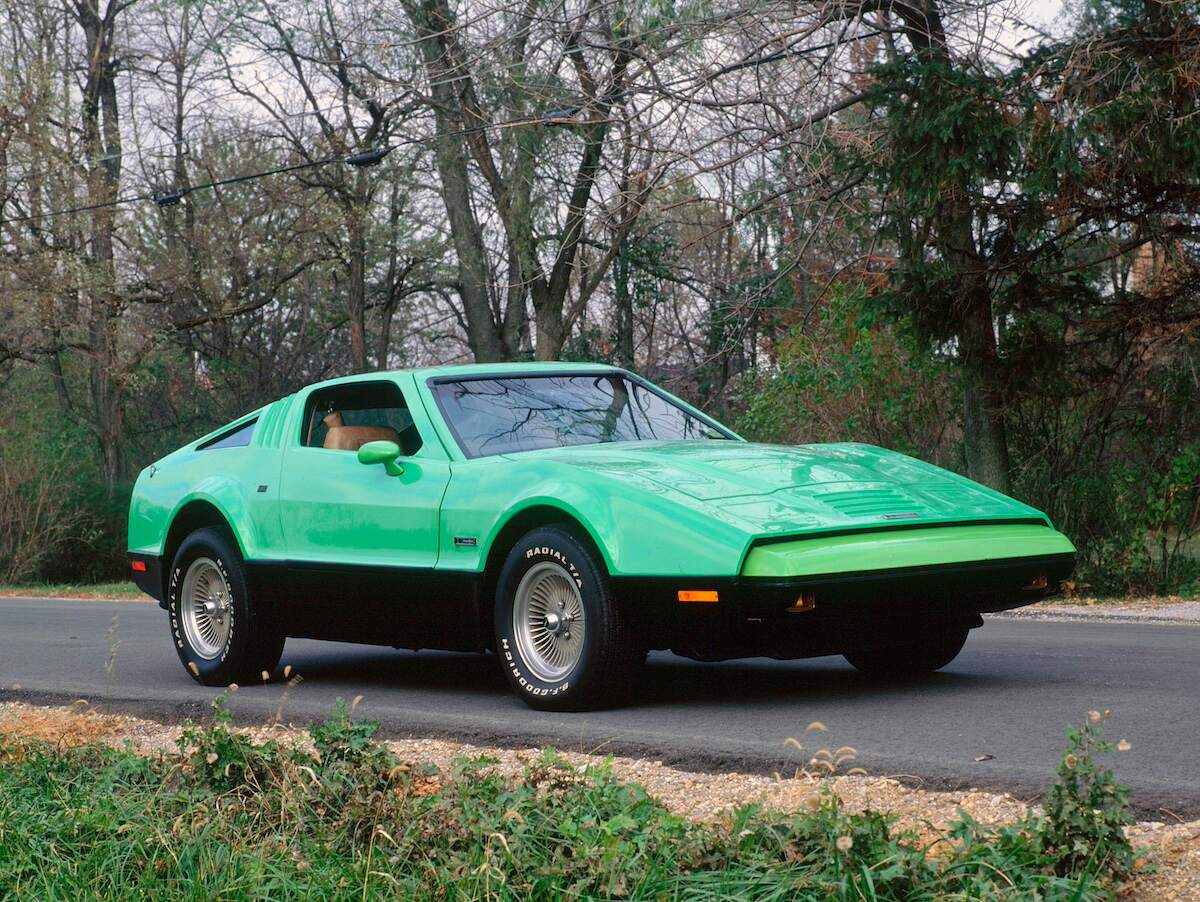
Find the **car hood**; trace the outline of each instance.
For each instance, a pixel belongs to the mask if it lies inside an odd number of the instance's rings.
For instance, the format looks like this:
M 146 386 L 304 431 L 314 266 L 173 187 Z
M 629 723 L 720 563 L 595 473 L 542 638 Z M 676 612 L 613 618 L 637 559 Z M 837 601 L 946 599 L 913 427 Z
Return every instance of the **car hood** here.
M 862 444 L 784 446 L 732 441 L 683 441 L 679 442 L 631 442 L 580 446 L 529 453 L 608 477 L 628 485 L 638 485 L 660 493 L 677 492 L 709 505 L 725 518 L 739 521 L 755 533 L 779 533 L 809 529 L 854 528 L 873 524 L 1045 518 L 1037 510 L 942 469 L 898 453 Z

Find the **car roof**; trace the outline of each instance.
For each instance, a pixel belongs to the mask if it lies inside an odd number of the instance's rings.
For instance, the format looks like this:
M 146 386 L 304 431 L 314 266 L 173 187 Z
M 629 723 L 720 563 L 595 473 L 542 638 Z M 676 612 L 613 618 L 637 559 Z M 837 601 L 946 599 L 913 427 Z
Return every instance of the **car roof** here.
M 462 364 L 363 373 L 326 380 L 313 384 L 319 386 L 328 386 L 376 379 L 385 374 L 410 373 L 418 379 L 441 378 L 477 378 L 490 375 L 503 376 L 607 371 L 620 372 L 620 368 L 604 363 L 523 361 L 519 362 Z

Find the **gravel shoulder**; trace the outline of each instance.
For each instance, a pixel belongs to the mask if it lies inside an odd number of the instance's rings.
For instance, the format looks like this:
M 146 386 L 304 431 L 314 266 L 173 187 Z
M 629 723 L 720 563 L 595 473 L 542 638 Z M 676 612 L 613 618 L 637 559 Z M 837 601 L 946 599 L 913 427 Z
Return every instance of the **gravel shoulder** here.
M 640 783 L 671 812 L 696 820 L 722 820 L 737 806 L 753 803 L 781 811 L 795 811 L 816 803 L 824 792 L 834 792 L 851 812 L 870 808 L 895 816 L 899 827 L 916 831 L 927 843 L 941 842 L 946 828 L 963 810 L 987 825 L 1018 820 L 1032 805 L 1012 795 L 979 790 L 949 792 L 917 790 L 894 779 L 855 773 L 853 748 L 827 749 L 821 747 L 822 724 L 812 723 L 803 736 L 803 748 L 815 750 L 808 764 L 793 772 L 769 776 L 741 773 L 695 773 L 664 765 L 661 761 L 565 752 L 559 753 L 581 771 L 607 765 L 623 781 Z M 120 746 L 128 741 L 139 754 L 153 755 L 176 747 L 182 728 L 132 716 L 99 712 L 82 700 L 69 707 L 45 707 L 16 702 L 0 703 L 0 732 L 66 746 L 94 742 Z M 1130 828 L 1131 837 L 1152 867 L 1138 876 L 1122 893 L 1122 898 L 1133 900 L 1193 899 L 1196 885 L 1200 885 L 1200 821 L 1175 823 L 1141 822 Z M 515 776 L 542 754 L 543 748 L 516 749 L 424 738 L 387 741 L 388 746 L 403 760 L 448 771 L 454 759 L 485 757 L 502 774 Z M 240 728 L 260 741 L 271 739 L 284 743 L 306 743 L 306 732 L 285 723 Z
M 1175 623 L 1200 625 L 1200 600 L 1172 596 L 1120 599 L 1052 599 L 1031 606 L 988 616 L 999 618 L 1012 618 L 1046 620 L 1090 620 L 1149 623 Z

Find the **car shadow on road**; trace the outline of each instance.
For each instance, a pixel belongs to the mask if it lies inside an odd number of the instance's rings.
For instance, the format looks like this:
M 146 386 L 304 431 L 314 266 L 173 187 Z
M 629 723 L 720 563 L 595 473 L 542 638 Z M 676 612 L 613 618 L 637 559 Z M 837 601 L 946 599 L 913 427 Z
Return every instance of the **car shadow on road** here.
M 808 702 L 818 699 L 845 701 L 860 697 L 878 699 L 881 695 L 940 694 L 1010 682 L 1012 678 L 992 673 L 974 673 L 951 670 L 916 678 L 897 680 L 872 679 L 857 672 L 836 657 L 789 661 L 750 659 L 717 663 L 701 663 L 658 652 L 649 659 L 637 691 L 628 704 L 633 707 L 671 705 L 774 704 L 791 699 Z M 306 642 L 302 648 L 286 649 L 283 660 L 308 683 L 351 692 L 387 690 L 463 693 L 488 697 L 510 697 L 507 684 L 494 656 L 430 651 L 413 652 L 361 647 L 310 646 Z
M 635 704 L 647 706 L 689 704 L 776 704 L 784 701 L 811 702 L 815 700 L 848 701 L 857 698 L 877 699 L 885 695 L 905 696 L 916 693 L 953 693 L 967 688 L 994 684 L 995 676 L 950 671 L 909 678 L 888 680 L 868 677 L 845 665 L 838 656 L 792 661 L 753 659 L 708 664 L 660 655 L 646 668 L 643 687 Z
M 400 651 L 376 647 L 340 646 L 328 643 L 308 644 L 296 649 L 290 640 L 281 659 L 281 667 L 289 666 L 307 682 L 355 688 L 446 690 L 498 693 L 508 691 L 505 679 L 492 655 L 426 651 Z

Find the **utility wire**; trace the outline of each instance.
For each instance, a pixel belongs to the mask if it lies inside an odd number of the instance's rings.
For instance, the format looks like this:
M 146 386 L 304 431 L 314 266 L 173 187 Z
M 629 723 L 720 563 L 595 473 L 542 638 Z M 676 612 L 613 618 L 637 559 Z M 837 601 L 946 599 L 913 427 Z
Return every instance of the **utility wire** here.
M 397 141 L 366 151 L 344 156 L 332 156 L 216 180 L 196 185 L 159 192 L 147 192 L 119 197 L 109 201 L 2 219 L 0 225 L 19 223 L 80 213 L 144 201 L 153 201 L 162 207 L 176 205 L 191 193 L 255 180 L 271 176 L 338 163 L 359 167 L 365 167 L 377 164 L 392 151 L 402 146 L 427 144 L 432 141 L 454 138 L 489 130 L 539 124 L 549 126 L 572 124 L 572 118 L 583 108 L 573 107 L 537 115 L 529 115 L 494 123 L 483 123 L 456 131 L 424 138 L 410 138 Z
M 402 146 L 427 144 L 435 140 L 443 140 L 493 130 L 539 124 L 546 126 L 587 124 L 573 119 L 584 107 L 575 106 L 544 113 L 523 116 L 495 123 L 482 123 L 453 132 L 424 138 L 412 138 L 395 141 L 367 151 L 344 156 L 332 156 L 165 191 L 140 193 L 116 198 L 111 201 L 1 219 L 0 226 L 68 215 L 150 200 L 162 207 L 178 205 L 188 194 L 311 168 L 340 163 L 362 168 L 378 164 L 392 151 Z M 699 76 L 700 83 L 709 83 L 717 78 L 740 70 L 831 48 L 846 42 L 836 41 L 820 45 L 797 49 L 788 48 L 768 55 L 738 62 Z M 654 92 L 654 88 L 638 87 L 618 92 L 606 99 L 619 102 L 633 95 Z M 880 30 L 849 39 L 855 41 L 880 35 Z M 663 87 L 670 87 L 683 81 L 678 79 Z

